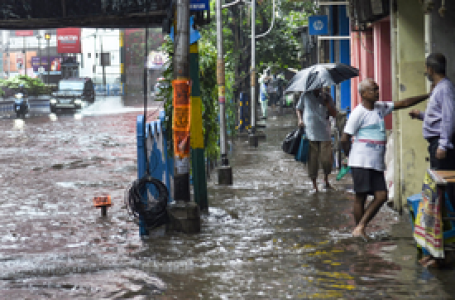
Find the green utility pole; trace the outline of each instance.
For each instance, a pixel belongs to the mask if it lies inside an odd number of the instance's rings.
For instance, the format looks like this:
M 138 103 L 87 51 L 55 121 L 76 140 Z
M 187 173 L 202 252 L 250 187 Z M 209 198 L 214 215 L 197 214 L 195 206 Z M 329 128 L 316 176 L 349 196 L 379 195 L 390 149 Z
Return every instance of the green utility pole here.
M 190 45 L 190 78 L 192 82 L 191 95 L 191 140 L 190 138 L 191 148 L 192 172 L 194 192 L 194 200 L 199 206 L 201 210 L 208 210 L 207 183 L 205 169 L 204 141 L 203 137 L 202 114 L 202 103 L 200 95 L 199 63 L 198 42 Z
M 125 38 L 125 30 L 121 28 L 120 33 L 120 40 L 119 38 L 120 46 L 120 64 L 121 84 L 121 93 L 122 95 L 126 95 L 126 83 L 125 64 Z

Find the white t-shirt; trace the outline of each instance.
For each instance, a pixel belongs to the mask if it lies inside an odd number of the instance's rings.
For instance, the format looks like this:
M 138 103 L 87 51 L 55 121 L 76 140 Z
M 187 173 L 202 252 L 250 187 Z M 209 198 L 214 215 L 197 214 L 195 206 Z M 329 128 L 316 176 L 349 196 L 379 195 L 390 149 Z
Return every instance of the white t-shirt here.
M 385 171 L 384 157 L 387 140 L 384 119 L 384 117 L 392 112 L 394 107 L 394 102 L 375 102 L 373 110 L 368 110 L 361 104 L 356 107 L 351 114 L 347 122 L 344 132 L 355 137 L 352 145 L 349 157 L 349 167 L 358 167 L 368 169 L 373 169 L 379 171 Z

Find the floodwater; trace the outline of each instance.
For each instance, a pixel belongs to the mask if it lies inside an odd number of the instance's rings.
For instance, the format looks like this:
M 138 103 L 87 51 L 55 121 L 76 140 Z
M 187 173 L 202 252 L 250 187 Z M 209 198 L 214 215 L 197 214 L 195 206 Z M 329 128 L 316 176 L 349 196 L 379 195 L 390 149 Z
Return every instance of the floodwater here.
M 146 242 L 138 237 L 138 227 L 129 216 L 123 204 L 124 189 L 136 178 L 136 116 L 142 111 L 140 107 L 124 107 L 115 100 L 106 100 L 102 106 L 88 108 L 77 114 L 32 116 L 22 121 L 11 118 L 0 119 L 0 162 L 2 170 L 0 177 L 0 299 L 420 299 L 453 299 L 455 272 L 451 269 L 435 271 L 422 268 L 417 262 L 417 252 L 412 238 L 408 214 L 401 216 L 387 207 L 381 209 L 368 230 L 372 240 L 365 242 L 349 236 L 354 224 L 352 213 L 353 198 L 349 177 L 337 184 L 332 177 L 336 190 L 310 194 L 311 184 L 302 165 L 280 150 L 281 139 L 295 126 L 292 115 L 268 119 L 267 141 L 260 141 L 259 149 L 249 149 L 245 140 L 235 140 L 231 160 L 234 176 L 234 185 L 230 187 L 216 186 L 216 177 L 208 184 L 210 207 L 209 214 L 202 217 L 202 233 L 193 235 L 165 233 L 163 228 L 154 231 Z M 114 205 L 109 209 L 107 218 L 102 218 L 92 202 L 93 196 L 110 194 Z

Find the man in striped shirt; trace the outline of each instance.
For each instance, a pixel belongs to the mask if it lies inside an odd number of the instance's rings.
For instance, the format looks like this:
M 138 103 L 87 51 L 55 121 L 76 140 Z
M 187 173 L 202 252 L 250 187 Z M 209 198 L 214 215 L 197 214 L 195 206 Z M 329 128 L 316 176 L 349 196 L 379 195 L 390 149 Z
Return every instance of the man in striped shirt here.
M 359 91 L 362 101 L 352 112 L 348 120 L 341 140 L 345 154 L 349 157 L 349 166 L 351 167 L 355 193 L 354 216 L 357 225 L 353 232 L 353 236 L 358 236 L 366 238 L 365 228 L 381 207 L 386 202 L 388 197 L 386 184 L 384 175 L 385 167 L 384 159 L 385 153 L 385 147 L 387 140 L 384 121 L 384 117 L 389 114 L 394 110 L 410 107 L 428 98 L 428 95 L 419 96 L 395 102 L 390 101 L 386 102 L 379 101 L 379 87 L 373 79 L 365 79 L 359 85 Z M 365 208 L 366 199 L 368 195 L 374 195 L 374 200 Z M 351 139 L 354 135 L 354 141 L 351 149 Z

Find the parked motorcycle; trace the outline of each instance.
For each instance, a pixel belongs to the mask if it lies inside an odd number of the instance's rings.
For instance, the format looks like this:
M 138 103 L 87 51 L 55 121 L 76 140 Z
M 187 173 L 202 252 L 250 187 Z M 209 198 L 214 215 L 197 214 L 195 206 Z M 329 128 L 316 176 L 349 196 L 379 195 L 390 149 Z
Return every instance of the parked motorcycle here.
M 14 108 L 14 110 L 16 113 L 17 118 L 25 118 L 25 115 L 28 114 L 29 110 L 29 104 L 28 99 L 26 95 L 20 92 L 19 92 L 14 95 L 15 99 Z

